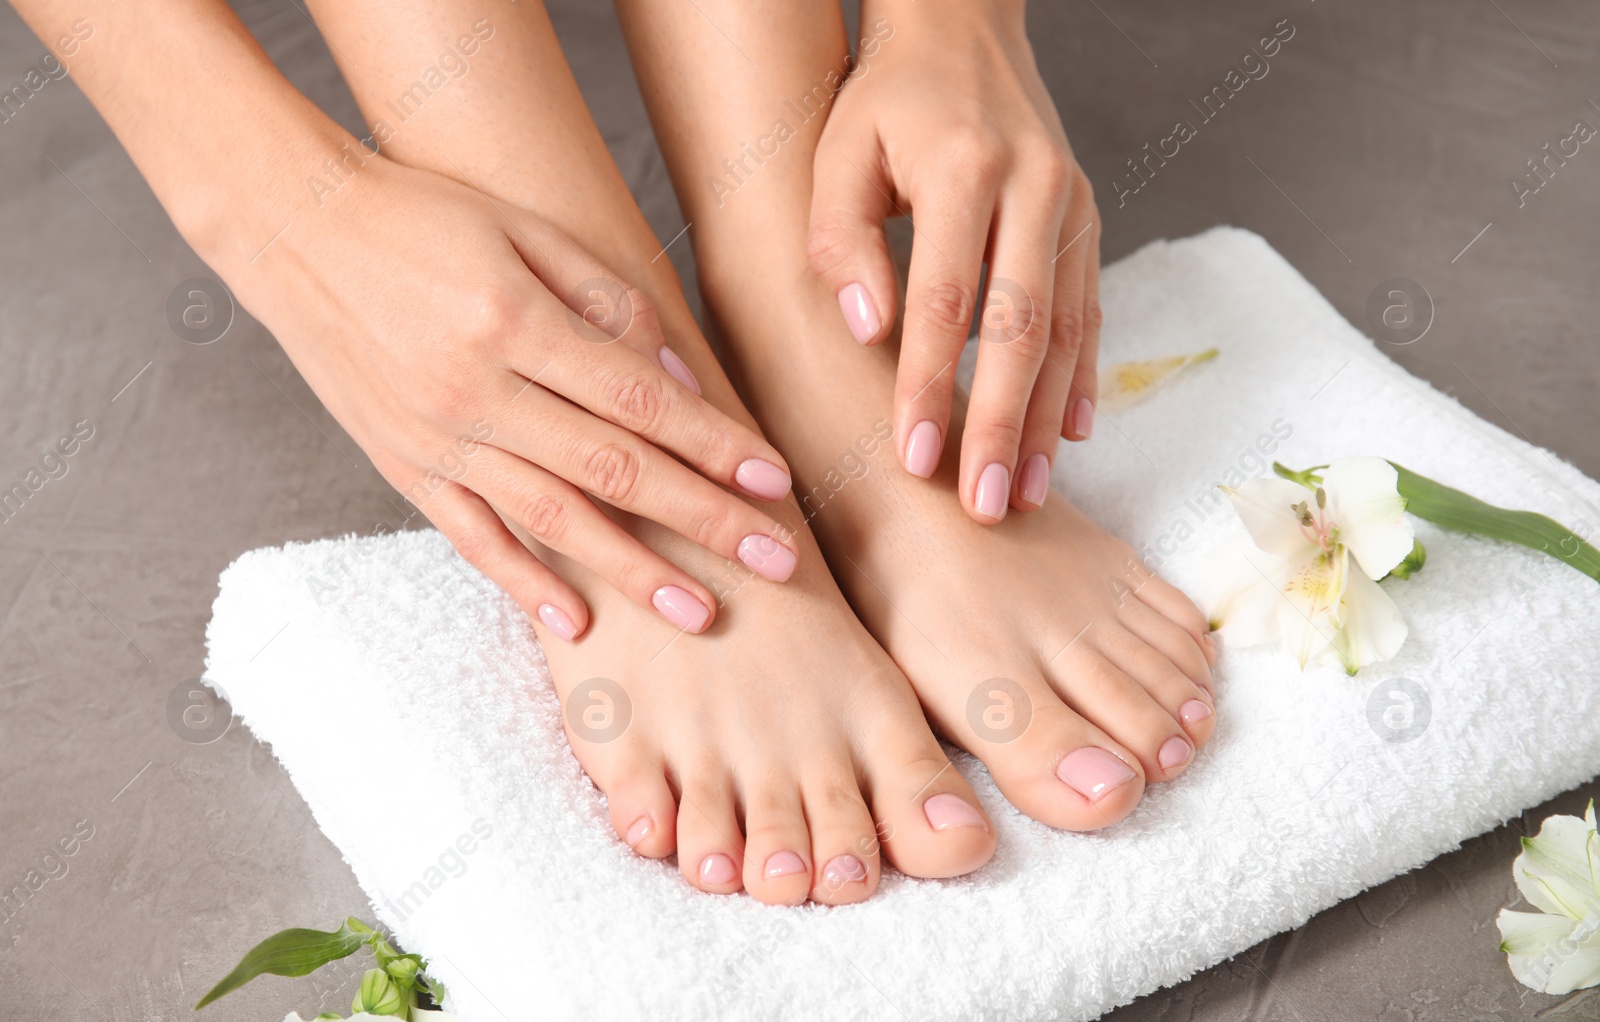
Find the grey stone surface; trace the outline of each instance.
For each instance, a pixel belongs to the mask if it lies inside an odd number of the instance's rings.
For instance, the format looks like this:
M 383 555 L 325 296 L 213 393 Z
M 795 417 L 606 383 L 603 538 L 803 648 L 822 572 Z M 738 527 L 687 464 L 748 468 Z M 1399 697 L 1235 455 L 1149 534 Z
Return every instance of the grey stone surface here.
M 223 340 L 199 347 L 174 336 L 163 308 L 176 284 L 209 273 L 182 242 L 110 133 L 68 79 L 50 84 L 0 127 L 0 485 L 10 487 L 74 423 L 91 422 L 94 436 L 0 533 L 0 888 L 10 888 L 82 820 L 94 834 L 0 931 L 0 1016 L 21 1019 L 178 1019 L 250 942 L 284 925 L 328 925 L 366 902 L 267 749 L 236 727 L 211 745 L 187 745 L 167 724 L 169 693 L 199 673 L 217 572 L 245 549 L 399 523 L 388 489 L 255 322 L 241 312 Z M 1491 420 L 1600 474 L 1599 350 L 1595 345 L 1600 148 L 1586 146 L 1520 207 L 1507 180 L 1581 117 L 1600 126 L 1600 23 L 1587 0 L 1216 2 L 1101 0 L 1037 5 L 1031 16 L 1040 62 L 1104 208 L 1106 258 L 1225 221 L 1260 231 L 1359 325 L 1373 287 L 1392 276 L 1421 282 L 1437 307 L 1430 333 L 1393 356 Z M 1112 1014 L 1125 1022 L 1254 1019 L 1486 1020 L 1600 1018 L 1600 997 L 1561 1001 L 1520 990 L 1495 949 L 1494 914 L 1516 898 L 1508 869 L 1519 839 L 1550 812 L 1579 812 L 1593 782 L 1188 981 Z M 556 20 L 609 143 L 663 240 L 681 226 L 608 6 L 561 0 Z M 351 127 L 357 116 L 314 29 L 295 3 L 259 0 L 241 12 L 296 83 Z M 311 979 L 265 979 L 207 1011 L 207 1018 L 269 1020 L 348 1004 L 347 975 L 330 991 Z M 1252 82 L 1205 124 L 1194 106 L 1283 17 L 1296 27 L 1262 80 Z M 1181 117 L 1196 122 L 1197 135 L 1120 206 L 1113 182 Z M 10 10 L 0 12 L 0 85 L 10 88 L 45 52 Z

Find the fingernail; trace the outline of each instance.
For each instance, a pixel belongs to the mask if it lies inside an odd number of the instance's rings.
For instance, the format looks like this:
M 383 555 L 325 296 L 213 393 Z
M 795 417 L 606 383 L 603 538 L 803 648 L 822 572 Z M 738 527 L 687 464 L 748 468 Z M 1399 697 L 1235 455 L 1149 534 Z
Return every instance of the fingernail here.
M 1123 761 L 1108 751 L 1097 747 L 1086 747 L 1076 750 L 1063 759 L 1057 770 L 1057 776 L 1089 801 L 1097 801 L 1111 791 L 1135 777 L 1135 772 Z
M 736 470 L 735 481 L 746 491 L 759 498 L 771 501 L 780 500 L 790 491 L 792 480 L 788 473 L 770 462 L 753 458 L 743 461 Z
M 940 831 L 963 827 L 977 827 L 986 829 L 986 823 L 982 815 L 973 807 L 959 796 L 949 793 L 939 793 L 926 800 L 923 807 L 925 815 L 931 827 L 936 831 Z
M 936 469 L 940 458 L 942 442 L 941 432 L 937 424 L 930 420 L 922 420 L 912 429 L 909 435 L 905 452 L 905 467 L 911 474 L 923 478 L 930 478 Z
M 836 857 L 829 861 L 824 870 L 824 878 L 836 884 L 840 884 L 865 880 L 867 876 L 866 868 L 854 855 L 844 854 Z
M 652 605 L 669 621 L 676 626 L 692 633 L 698 633 L 704 628 L 710 615 L 709 609 L 695 596 L 679 586 L 669 585 L 657 590 L 652 597 Z
M 702 860 L 699 871 L 701 882 L 708 886 L 725 886 L 733 881 L 737 875 L 733 860 L 727 854 L 715 853 Z
M 738 558 L 753 571 L 770 580 L 777 582 L 786 581 L 794 572 L 797 562 L 795 554 L 770 536 L 756 534 L 745 537 L 739 544 L 737 550 Z
M 632 848 L 636 848 L 650 833 L 652 829 L 651 819 L 647 816 L 642 816 L 629 827 L 625 837 L 626 843 Z
M 1044 453 L 1036 453 L 1025 461 L 1020 474 L 1021 495 L 1024 502 L 1037 506 L 1042 506 L 1048 493 L 1049 473 L 1050 467 L 1048 459 Z
M 697 380 L 685 362 L 677 355 L 664 345 L 658 352 L 658 360 L 665 371 L 687 389 L 697 395 L 701 394 L 701 388 Z
M 1174 735 L 1164 742 L 1158 752 L 1158 761 L 1164 769 L 1170 770 L 1186 762 L 1192 754 L 1193 748 L 1187 740 L 1179 736 Z
M 881 320 L 874 302 L 864 287 L 858 283 L 851 283 L 840 290 L 837 296 L 849 329 L 856 340 L 860 343 L 865 344 L 875 337 L 881 327 Z
M 1212 715 L 1212 710 L 1203 702 L 1191 699 L 1183 703 L 1179 709 L 1181 722 L 1187 727 L 1204 720 Z
M 978 513 L 990 518 L 999 519 L 1004 516 L 1007 504 L 1009 489 L 1009 473 L 1006 467 L 999 463 L 991 463 L 981 473 L 977 485 L 974 504 Z
M 785 850 L 775 853 L 768 858 L 764 867 L 764 877 L 770 879 L 805 872 L 807 867 L 802 859 L 794 852 Z
M 541 621 L 552 631 L 562 639 L 569 642 L 574 640 L 577 634 L 576 626 L 569 616 L 559 608 L 550 604 L 543 604 L 538 607 L 538 615 Z
M 1094 408 L 1092 403 L 1086 398 L 1079 397 L 1073 407 L 1071 416 L 1072 430 L 1082 439 L 1087 440 L 1092 436 L 1094 421 Z

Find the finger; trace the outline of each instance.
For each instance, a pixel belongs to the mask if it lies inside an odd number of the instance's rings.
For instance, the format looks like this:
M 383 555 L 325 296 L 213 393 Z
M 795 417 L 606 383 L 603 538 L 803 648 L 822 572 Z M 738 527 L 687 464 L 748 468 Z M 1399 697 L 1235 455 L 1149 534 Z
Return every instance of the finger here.
M 1062 435 L 1075 440 L 1088 440 L 1092 435 L 1098 398 L 1098 354 L 1102 321 L 1102 312 L 1098 293 L 1100 258 L 1101 220 L 1091 206 L 1093 225 L 1086 240 L 1090 242 L 1084 276 L 1082 312 L 1080 320 L 1082 340 L 1078 352 L 1066 417 L 1063 422 Z M 1087 180 L 1081 183 L 1087 189 Z
M 676 627 L 696 634 L 705 631 L 713 620 L 716 602 L 708 590 L 680 568 L 660 556 L 595 507 L 579 490 L 542 468 L 495 447 L 484 446 L 461 481 L 542 544 L 593 571 L 638 606 L 656 612 Z
M 1066 204 L 1066 164 L 1051 151 L 1050 162 L 1034 160 L 1021 166 L 1002 197 L 988 279 L 979 320 L 979 352 L 962 440 L 960 494 L 969 514 L 982 524 L 1001 520 L 1011 500 L 1024 424 L 1050 339 L 1053 281 L 1051 260 L 1058 249 L 1061 220 Z M 1065 396 L 1045 391 L 1047 400 L 1056 400 L 1051 427 L 1059 425 Z M 1037 484 L 1037 464 L 1030 466 L 1029 486 Z
M 874 130 L 867 126 L 843 135 L 823 133 L 814 156 L 814 177 L 808 250 L 811 267 L 836 295 L 851 335 L 861 344 L 875 344 L 887 337 L 895 319 L 897 283 L 882 227 L 892 207 L 883 156 Z
M 565 641 L 574 641 L 589 625 L 589 612 L 581 596 L 513 535 L 490 506 L 475 493 L 453 482 L 448 482 L 431 497 L 422 509 L 452 544 L 460 556 L 510 595 L 533 621 Z
M 895 393 L 896 435 L 902 437 L 901 461 L 910 473 L 925 478 L 932 477 L 940 461 L 948 428 L 956 367 L 972 325 L 976 295 L 994 204 L 988 175 L 974 176 L 969 169 L 961 177 L 945 176 L 947 186 L 940 192 L 914 197 L 917 218 L 908 277 L 905 319 Z
M 557 345 L 543 365 L 513 365 L 523 375 L 602 418 L 678 456 L 712 481 L 765 501 L 782 500 L 791 490 L 791 477 L 782 457 L 759 435 L 672 380 L 659 364 L 624 346 L 575 342 Z M 517 348 L 529 351 L 548 347 L 532 341 Z
M 739 560 L 753 571 L 773 581 L 787 581 L 796 566 L 798 555 L 792 531 L 736 496 L 705 479 L 639 437 L 598 418 L 537 386 L 518 396 L 493 436 L 497 448 L 539 465 L 616 508 L 656 521 L 728 560 Z

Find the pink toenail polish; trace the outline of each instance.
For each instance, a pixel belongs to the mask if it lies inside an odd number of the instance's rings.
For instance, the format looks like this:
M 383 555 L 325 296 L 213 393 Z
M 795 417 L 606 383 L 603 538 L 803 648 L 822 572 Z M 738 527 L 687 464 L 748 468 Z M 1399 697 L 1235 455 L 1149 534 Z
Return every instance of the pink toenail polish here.
M 737 549 L 738 559 L 755 572 L 770 580 L 777 582 L 786 581 L 794 572 L 797 562 L 795 554 L 770 536 L 762 535 L 749 535 L 741 541 Z
M 1049 460 L 1044 453 L 1036 453 L 1025 461 L 1020 474 L 1020 488 L 1023 501 L 1034 506 L 1042 506 L 1047 496 L 1050 470 Z
M 631 825 L 626 832 L 625 841 L 631 848 L 635 848 L 647 838 L 652 830 L 652 822 L 649 816 L 642 816 Z
M 766 461 L 752 458 L 744 461 L 736 468 L 735 479 L 736 483 L 755 497 L 769 501 L 781 500 L 790 490 L 792 483 L 790 475 L 778 466 Z
M 941 432 L 937 424 L 930 420 L 922 420 L 912 429 L 909 435 L 905 452 L 904 464 L 908 472 L 921 478 L 930 478 L 936 470 L 940 459 L 942 444 Z
M 975 509 L 980 514 L 990 518 L 999 519 L 1004 517 L 1008 499 L 1010 478 L 1008 469 L 1000 463 L 991 463 L 983 469 L 978 481 L 974 501 Z
M 1087 398 L 1079 397 L 1073 406 L 1071 417 L 1072 429 L 1082 440 L 1088 440 L 1092 437 L 1094 422 L 1094 406 Z
M 1192 754 L 1193 749 L 1189 742 L 1182 737 L 1174 735 L 1163 743 L 1158 752 L 1158 761 L 1164 769 L 1170 770 L 1187 762 Z
M 824 878 L 835 884 L 864 881 L 867 877 L 866 867 L 853 855 L 846 854 L 837 856 L 828 862 L 824 870 Z
M 983 816 L 967 802 L 956 795 L 949 793 L 939 793 L 927 799 L 924 804 L 924 815 L 935 832 L 964 827 L 977 827 L 987 829 L 987 825 Z
M 1135 771 L 1112 753 L 1097 747 L 1085 747 L 1074 751 L 1064 758 L 1056 770 L 1060 779 L 1090 801 L 1097 801 L 1111 791 L 1135 777 Z
M 807 868 L 803 860 L 794 852 L 785 850 L 775 853 L 768 858 L 764 867 L 764 878 L 771 879 L 806 872 Z
M 679 586 L 669 585 L 659 589 L 652 595 L 652 603 L 662 616 L 676 626 L 692 633 L 698 633 L 703 630 L 710 615 L 710 610 L 693 595 Z
M 658 350 L 658 359 L 664 371 L 687 389 L 696 395 L 703 393 L 697 380 L 685 362 L 675 353 L 665 346 Z
M 1183 703 L 1179 708 L 1180 721 L 1186 726 L 1191 726 L 1211 716 L 1213 711 L 1206 704 L 1198 700 L 1191 699 Z
M 737 875 L 734 862 L 729 856 L 721 853 L 715 853 L 705 857 L 700 864 L 699 875 L 702 883 L 708 886 L 719 887 L 733 882 Z
M 875 304 L 866 289 L 860 283 L 850 283 L 840 290 L 837 296 L 847 324 L 857 343 L 867 344 L 878 332 L 882 321 Z
M 559 608 L 549 604 L 541 604 L 538 609 L 538 616 L 543 623 L 560 638 L 566 641 L 573 641 L 577 633 L 576 626 L 568 615 Z

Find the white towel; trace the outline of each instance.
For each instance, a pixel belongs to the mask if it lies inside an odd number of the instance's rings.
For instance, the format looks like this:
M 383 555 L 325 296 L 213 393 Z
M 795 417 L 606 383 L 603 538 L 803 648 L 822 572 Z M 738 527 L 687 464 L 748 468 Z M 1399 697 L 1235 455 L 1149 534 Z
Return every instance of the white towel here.
M 1092 836 L 1056 832 L 1010 810 L 976 760 L 956 759 L 996 822 L 1000 848 L 993 862 L 967 879 L 919 882 L 887 871 L 876 898 L 854 907 L 781 909 L 690 890 L 671 863 L 638 860 L 614 836 L 599 796 L 568 749 L 544 660 L 522 614 L 430 531 L 302 544 L 247 553 L 224 573 L 209 632 L 208 673 L 246 724 L 272 749 L 402 945 L 431 959 L 463 1019 L 1086 1019 L 1217 962 L 1368 887 L 1416 866 L 1600 771 L 1600 585 L 1524 548 L 1444 532 L 1420 523 L 1429 563 L 1412 581 L 1385 583 L 1411 626 L 1401 657 L 1349 679 L 1335 666 L 1301 672 L 1285 652 L 1225 649 L 1219 667 L 1216 738 L 1177 782 L 1152 787 L 1129 820 Z M 1350 455 L 1380 455 L 1497 503 L 1542 511 L 1590 535 L 1600 520 L 1600 487 L 1549 454 L 1486 423 L 1390 362 L 1257 235 L 1220 228 L 1189 240 L 1152 244 L 1104 273 L 1105 362 L 1221 348 L 1147 402 L 1101 423 L 1094 442 L 1064 449 L 1054 483 L 1106 526 L 1163 561 L 1160 571 L 1179 585 L 1193 584 L 1201 554 L 1240 527 L 1213 487 L 1262 473 L 1274 457 L 1299 468 Z M 1418 344 L 1449 345 L 1448 326 L 1439 323 Z

